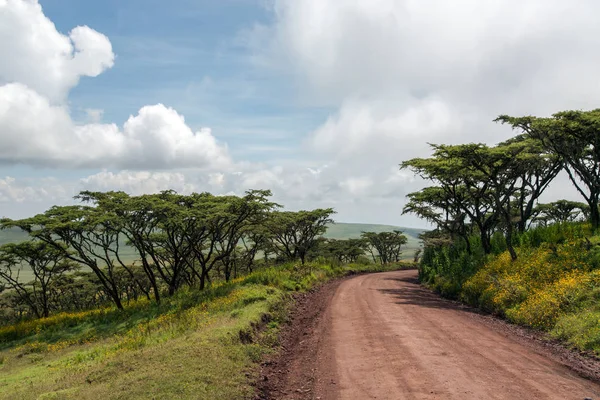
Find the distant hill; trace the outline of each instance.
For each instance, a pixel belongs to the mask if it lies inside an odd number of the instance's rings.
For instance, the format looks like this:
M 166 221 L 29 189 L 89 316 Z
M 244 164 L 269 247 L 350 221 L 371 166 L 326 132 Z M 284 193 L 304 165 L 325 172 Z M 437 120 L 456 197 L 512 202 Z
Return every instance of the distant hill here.
M 425 231 L 421 229 L 410 228 L 388 225 L 354 223 L 339 223 L 330 224 L 325 235 L 327 238 L 338 239 L 359 238 L 362 232 L 374 232 L 378 233 L 383 232 L 387 232 L 395 230 L 400 230 L 406 235 L 418 240 L 418 235 Z
M 407 236 L 408 242 L 404 247 L 404 256 L 411 258 L 417 248 L 421 247 L 421 244 L 418 235 L 426 230 L 421 229 L 401 227 L 389 225 L 352 223 L 335 223 L 330 225 L 324 237 L 334 239 L 340 239 L 359 238 L 362 232 L 374 232 L 378 233 L 383 232 L 389 232 L 395 230 L 400 230 Z
M 0 230 L 0 245 L 11 243 L 18 243 L 24 241 L 28 239 L 28 235 L 19 228 L 9 228 L 11 229 Z

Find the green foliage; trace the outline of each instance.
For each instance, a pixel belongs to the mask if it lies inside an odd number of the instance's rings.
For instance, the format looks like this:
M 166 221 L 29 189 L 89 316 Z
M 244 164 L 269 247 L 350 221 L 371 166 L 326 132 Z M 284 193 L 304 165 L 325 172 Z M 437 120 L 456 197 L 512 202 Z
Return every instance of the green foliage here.
M 598 335 L 588 315 L 596 315 L 597 292 L 600 263 L 599 237 L 592 236 L 600 226 L 600 109 L 588 111 L 564 111 L 547 118 L 501 116 L 495 121 L 510 125 L 520 133 L 508 141 L 492 146 L 482 144 L 432 145 L 432 157 L 404 161 L 400 168 L 407 168 L 434 185 L 409 194 L 403 212 L 420 216 L 436 226 L 434 230 L 421 236 L 425 245 L 419 269 L 420 280 L 446 296 L 456 298 L 504 316 L 515 322 L 547 330 L 584 348 L 592 347 Z M 538 199 L 561 170 L 566 171 L 572 183 L 588 204 L 560 199 L 548 204 L 538 204 Z
M 266 223 L 267 229 L 273 237 L 272 246 L 276 253 L 285 260 L 290 261 L 300 260 L 304 264 L 306 260 L 308 253 L 316 247 L 317 243 L 317 238 L 323 235 L 327 229 L 327 225 L 334 221 L 330 218 L 334 211 L 332 208 L 326 209 L 317 209 L 312 211 L 284 212 L 273 212 L 270 216 Z
M 529 137 L 540 141 L 545 149 L 559 157 L 568 167 L 567 171 L 572 183 L 588 203 L 592 228 L 596 231 L 600 226 L 600 212 L 599 208 L 600 188 L 600 129 L 600 109 L 586 111 L 567 111 L 559 112 L 548 118 L 540 118 L 531 116 L 517 117 L 502 115 L 496 121 L 510 125 L 515 129 L 519 130 Z
M 1 312 L 15 320 L 49 316 L 51 312 L 79 310 L 91 307 L 105 306 L 110 302 L 122 311 L 126 304 L 140 298 L 153 299 L 157 304 L 185 288 L 197 288 L 201 290 L 222 279 L 227 282 L 252 272 L 258 265 L 271 263 L 269 255 L 275 253 L 281 258 L 305 262 L 308 253 L 326 231 L 333 209 L 292 212 L 274 211 L 281 206 L 269 201 L 270 191 L 250 190 L 243 196 L 216 196 L 209 193 L 193 193 L 185 196 L 169 190 L 156 194 L 130 196 L 122 192 L 81 192 L 77 197 L 84 205 L 56 206 L 34 217 L 16 221 L 7 219 L 0 221 L 5 232 L 18 228 L 29 234 L 35 244 L 7 244 L 0 255 L 0 284 L 5 293 L 0 298 Z M 29 270 L 35 278 L 34 282 L 22 281 L 20 270 Z M 132 263 L 123 256 L 133 250 L 136 255 Z M 74 274 L 64 272 L 80 267 L 82 272 Z M 55 266 L 48 269 L 50 256 Z M 260 251 L 265 259 L 257 261 Z M 16 251 L 27 246 L 28 251 Z M 60 299 L 72 300 L 71 304 Z

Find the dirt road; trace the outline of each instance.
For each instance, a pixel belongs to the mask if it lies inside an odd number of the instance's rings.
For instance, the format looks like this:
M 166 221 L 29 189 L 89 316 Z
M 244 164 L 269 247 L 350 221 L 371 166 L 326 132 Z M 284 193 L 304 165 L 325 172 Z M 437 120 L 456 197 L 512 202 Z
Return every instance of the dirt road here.
M 320 315 L 299 341 L 299 353 L 285 360 L 284 387 L 269 398 L 286 399 L 322 399 L 327 400 L 392 399 L 600 399 L 600 386 L 582 378 L 568 368 L 523 344 L 506 332 L 500 332 L 482 321 L 480 316 L 451 302 L 442 299 L 417 284 L 415 271 L 393 272 L 358 276 L 344 281 L 330 294 Z

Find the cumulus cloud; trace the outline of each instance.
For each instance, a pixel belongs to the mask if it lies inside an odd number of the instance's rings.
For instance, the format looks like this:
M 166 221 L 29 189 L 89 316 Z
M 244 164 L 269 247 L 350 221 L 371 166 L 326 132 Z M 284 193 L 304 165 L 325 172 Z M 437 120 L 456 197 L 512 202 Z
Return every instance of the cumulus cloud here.
M 190 193 L 194 191 L 195 187 L 186 181 L 186 176 L 182 173 L 139 171 L 129 171 L 126 170 L 117 172 L 103 171 L 80 180 L 81 187 L 87 190 L 107 191 L 114 190 L 121 190 L 133 195 L 138 195 L 148 193 L 157 193 L 161 191 L 170 189 L 182 193 Z
M 65 105 L 53 105 L 44 97 L 20 83 L 12 83 L 0 87 L 0 161 L 12 164 L 20 163 L 47 166 L 101 168 L 111 167 L 136 169 L 155 168 L 197 167 L 226 168 L 230 161 L 226 147 L 218 144 L 207 128 L 194 133 L 182 117 L 175 110 L 161 104 L 142 107 L 136 115 L 129 118 L 121 128 L 114 124 L 91 123 L 77 126 L 71 119 Z
M 63 102 L 71 88 L 76 86 L 81 76 L 96 76 L 114 65 L 114 55 L 110 41 L 106 36 L 86 26 L 78 26 L 71 31 L 68 36 L 57 31 L 55 25 L 44 15 L 41 7 L 37 0 L 0 0 L 0 53 L 10 57 L 0 64 L 0 83 L 20 82 L 53 102 Z
M 63 200 L 68 196 L 69 190 L 66 185 L 52 178 L 44 178 L 33 182 L 30 180 L 18 180 L 13 177 L 7 176 L 0 179 L 0 203 L 14 202 L 15 203 L 56 200 Z
M 490 121 L 500 113 L 533 114 L 548 114 L 562 109 L 594 107 L 600 102 L 600 81 L 593 78 L 600 65 L 600 53 L 588 50 L 600 46 L 600 28 L 594 17 L 600 12 L 600 3 L 590 0 L 567 2 L 560 0 L 529 0 L 525 1 L 465 0 L 450 2 L 443 0 L 412 1 L 400 0 L 302 0 L 294 1 L 276 0 L 273 6 L 274 24 L 255 29 L 253 42 L 262 61 L 282 69 L 293 71 L 305 92 L 304 98 L 316 104 L 324 103 L 337 109 L 324 124 L 313 133 L 311 142 L 315 147 L 359 154 L 365 153 L 359 143 L 372 142 L 388 143 L 392 135 L 399 147 L 418 136 L 424 142 L 430 139 L 452 141 L 459 135 L 462 140 L 497 141 L 511 134 L 496 129 Z M 412 151 L 413 147 L 409 145 L 400 157 Z
M 53 23 L 44 15 L 41 7 L 36 0 L 0 0 L 0 52 L 10 56 L 10 62 L 0 63 L 0 163 L 70 168 L 126 168 L 130 169 L 213 168 L 227 168 L 231 161 L 226 146 L 219 144 L 207 128 L 195 132 L 185 123 L 185 119 L 173 109 L 160 104 L 142 107 L 136 115 L 132 115 L 120 128 L 116 123 L 101 124 L 102 110 L 86 110 L 90 124 L 77 124 L 72 120 L 67 100 L 68 93 L 78 82 L 81 76 L 96 76 L 114 65 L 114 56 L 109 38 L 86 26 L 77 26 L 66 36 L 57 31 Z

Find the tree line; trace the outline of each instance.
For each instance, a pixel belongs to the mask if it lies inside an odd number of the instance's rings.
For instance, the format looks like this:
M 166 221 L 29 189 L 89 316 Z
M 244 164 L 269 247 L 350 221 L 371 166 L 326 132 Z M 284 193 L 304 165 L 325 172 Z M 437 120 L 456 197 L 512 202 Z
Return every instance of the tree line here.
M 515 235 L 524 232 L 533 224 L 545 224 L 561 221 L 571 221 L 583 218 L 589 219 L 594 230 L 600 228 L 600 213 L 598 204 L 600 193 L 600 109 L 589 111 L 566 111 L 557 113 L 549 117 L 515 117 L 502 115 L 494 121 L 512 127 L 517 133 L 513 138 L 493 146 L 482 144 L 440 145 L 432 144 L 432 156 L 427 158 L 416 158 L 402 162 L 401 168 L 410 170 L 432 184 L 419 191 L 410 194 L 402 213 L 412 213 L 434 224 L 436 229 L 425 236 L 426 242 L 433 245 L 461 242 L 469 255 L 473 253 L 472 243 L 474 235 L 478 236 L 478 244 L 486 255 L 492 251 L 492 236 L 500 232 L 504 237 L 505 245 L 514 261 L 517 257 L 514 244 Z M 540 197 L 561 171 L 565 171 L 571 182 L 584 199 L 584 203 L 563 200 L 549 204 L 539 204 Z
M 81 192 L 76 198 L 81 204 L 66 206 L 54 206 L 42 214 L 19 220 L 4 219 L 0 222 L 3 229 L 21 229 L 29 234 L 30 241 L 0 246 L 0 310 L 10 310 L 12 319 L 49 316 L 52 312 L 87 309 L 110 303 L 122 310 L 126 302 L 143 297 L 158 303 L 166 296 L 172 296 L 184 286 L 203 290 L 217 279 L 228 281 L 260 267 L 292 261 L 302 263 L 319 257 L 344 263 L 356 262 L 368 252 L 374 261 L 385 263 L 399 261 L 402 247 L 407 238 L 399 231 L 388 233 L 365 232 L 360 239 L 336 240 L 322 238 L 335 212 L 332 208 L 293 212 L 281 210 L 281 206 L 270 200 L 271 192 L 266 190 L 250 190 L 243 196 L 219 196 L 208 193 L 179 194 L 173 191 L 136 196 L 131 196 L 123 192 Z M 24 270 L 29 271 L 33 279 L 24 279 Z

